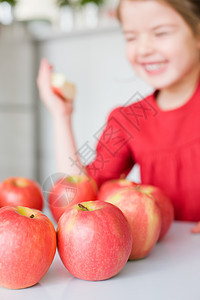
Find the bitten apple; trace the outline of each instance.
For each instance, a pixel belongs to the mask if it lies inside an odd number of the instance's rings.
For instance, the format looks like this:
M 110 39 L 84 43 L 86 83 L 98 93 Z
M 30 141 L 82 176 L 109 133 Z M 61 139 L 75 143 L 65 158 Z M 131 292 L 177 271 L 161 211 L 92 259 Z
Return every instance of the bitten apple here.
M 27 178 L 21 177 L 12 177 L 5 179 L 0 185 L 0 207 L 7 206 L 23 206 L 40 210 L 42 211 L 44 202 L 43 197 L 42 191 L 38 183 L 33 180 Z
M 169 230 L 174 219 L 174 209 L 171 201 L 161 189 L 155 186 L 149 185 L 141 184 L 136 186 L 136 189 L 141 192 L 150 195 L 152 195 L 156 201 L 159 207 L 160 208 L 162 221 L 160 234 L 158 240 L 160 240 L 166 235 Z
M 60 97 L 65 100 L 73 100 L 75 97 L 75 85 L 71 83 L 67 82 L 67 81 L 64 75 L 60 73 L 52 73 L 51 79 L 51 83 L 53 91 Z
M 133 244 L 131 252 L 129 259 L 132 260 L 140 259 L 146 257 L 150 252 L 158 240 L 161 228 L 161 215 L 160 210 L 156 202 L 152 197 L 135 190 L 136 189 L 133 187 L 127 188 L 121 189 L 114 194 L 107 198 L 106 202 L 111 203 L 119 207 L 127 219 L 131 229 Z
M 76 175 L 72 176 L 68 176 L 57 181 L 51 189 L 49 193 L 49 207 L 52 214 L 55 220 L 58 221 L 60 217 L 69 205 L 72 205 L 81 202 L 88 201 L 96 199 L 97 189 L 97 185 L 95 181 L 90 177 L 82 175 Z
M 53 260 L 56 249 L 56 233 L 53 224 L 46 216 L 41 213 L 41 211 L 19 206 L 20 207 L 11 207 L 7 206 L 0 209 L 0 282 L 0 286 L 11 289 L 19 289 L 29 287 L 37 283 L 47 272 Z
M 119 273 L 126 263 L 130 254 L 132 243 L 132 239 L 130 229 L 127 221 L 124 215 L 118 208 L 111 204 L 96 200 L 98 201 L 92 201 L 80 203 L 68 208 L 59 220 L 57 229 L 58 249 L 62 262 L 72 275 L 81 279 L 94 281 L 107 279 Z
M 120 189 L 123 188 L 136 186 L 136 183 L 127 179 L 112 179 L 114 180 L 109 180 L 103 183 L 98 192 L 97 198 L 101 201 L 105 201 L 112 193 L 114 193 Z

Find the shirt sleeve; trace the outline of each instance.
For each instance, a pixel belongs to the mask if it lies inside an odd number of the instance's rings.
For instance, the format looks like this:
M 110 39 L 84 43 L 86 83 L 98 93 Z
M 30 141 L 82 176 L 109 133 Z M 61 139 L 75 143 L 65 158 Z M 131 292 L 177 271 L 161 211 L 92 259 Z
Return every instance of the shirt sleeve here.
M 130 141 L 132 137 L 123 124 L 123 118 L 120 112 L 119 107 L 111 112 L 108 118 L 106 126 L 100 131 L 102 132 L 100 138 L 96 137 L 97 141 L 96 156 L 93 162 L 86 166 L 87 171 L 90 176 L 96 181 L 98 186 L 100 187 L 102 183 L 110 179 L 125 178 L 133 167 L 134 163 L 130 148 Z

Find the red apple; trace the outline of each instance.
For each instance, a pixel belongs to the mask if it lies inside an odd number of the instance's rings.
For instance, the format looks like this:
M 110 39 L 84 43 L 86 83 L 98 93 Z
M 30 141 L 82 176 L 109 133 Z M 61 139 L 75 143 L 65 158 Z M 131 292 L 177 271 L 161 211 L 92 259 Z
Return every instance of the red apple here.
M 64 75 L 60 73 L 52 73 L 51 79 L 51 83 L 54 94 L 55 93 L 64 100 L 73 100 L 75 96 L 75 85 L 71 83 L 67 82 L 67 81 Z
M 109 180 L 103 183 L 100 188 L 98 192 L 97 198 L 101 201 L 105 201 L 112 193 L 114 193 L 120 189 L 123 188 L 136 186 L 136 183 L 133 182 L 127 179 L 112 179 L 114 180 Z
M 69 176 L 61 179 L 57 181 L 50 191 L 49 196 L 49 207 L 53 216 L 56 221 L 58 221 L 60 217 L 69 205 L 73 205 L 80 202 L 88 201 L 96 199 L 97 189 L 97 185 L 95 181 L 91 178 L 87 176 L 79 175 L 75 175 L 73 176 Z
M 166 234 L 170 228 L 171 225 L 174 219 L 174 209 L 172 204 L 171 201 L 161 189 L 155 186 L 149 185 L 141 184 L 136 186 L 136 189 L 141 192 L 150 195 L 152 195 L 156 201 L 159 207 L 161 212 L 162 222 L 160 234 L 158 240 L 161 240 Z
M 131 232 L 127 220 L 118 208 L 108 203 L 96 200 L 98 201 L 92 201 L 80 203 L 68 208 L 59 220 L 57 230 L 58 250 L 62 261 L 66 268 L 76 277 L 81 279 L 94 281 L 107 279 L 119 273 L 126 263 L 130 254 L 132 243 Z
M 12 207 L 8 206 L 0 209 L 0 282 L 0 286 L 11 289 L 19 289 L 29 287 L 37 283 L 47 272 L 53 260 L 56 249 L 56 233 L 53 224 L 46 216 L 41 213 L 41 211 L 20 206 L 18 207 Z
M 12 177 L 4 180 L 0 185 L 0 207 L 7 206 L 23 206 L 36 209 L 38 210 L 42 210 L 43 208 L 43 201 L 44 203 L 42 191 L 38 183 L 30 179 L 22 177 Z
M 158 240 L 161 228 L 161 215 L 160 210 L 156 202 L 152 197 L 142 193 L 138 191 L 134 187 L 121 189 L 114 194 L 107 198 L 106 202 L 111 203 L 119 207 L 127 219 L 129 223 L 131 230 L 133 242 L 132 250 L 129 259 L 132 260 L 140 259 L 146 257 L 150 252 Z

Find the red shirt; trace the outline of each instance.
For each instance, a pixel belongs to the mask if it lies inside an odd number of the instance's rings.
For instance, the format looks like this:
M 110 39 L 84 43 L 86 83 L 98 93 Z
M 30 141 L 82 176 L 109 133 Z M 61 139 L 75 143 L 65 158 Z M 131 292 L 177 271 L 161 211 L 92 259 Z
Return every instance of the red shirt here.
M 140 165 L 142 183 L 154 185 L 160 187 L 171 198 L 175 211 L 175 218 L 178 220 L 193 221 L 200 221 L 200 82 L 193 96 L 185 104 L 178 108 L 173 110 L 163 111 L 158 107 L 156 102 L 155 93 L 140 101 L 127 106 L 119 107 L 112 111 L 109 116 L 108 121 L 99 140 L 98 139 L 96 158 L 91 164 L 87 166 L 88 173 L 96 180 L 99 186 L 105 181 L 111 179 L 127 175 L 135 163 Z

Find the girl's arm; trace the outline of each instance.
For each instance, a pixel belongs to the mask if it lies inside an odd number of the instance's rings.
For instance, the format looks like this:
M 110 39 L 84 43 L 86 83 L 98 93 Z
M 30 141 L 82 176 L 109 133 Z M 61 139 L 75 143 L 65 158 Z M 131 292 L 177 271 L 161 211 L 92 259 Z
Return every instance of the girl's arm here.
M 66 173 L 66 175 L 73 175 L 78 174 L 83 175 L 85 172 L 85 168 L 83 167 L 77 154 L 77 150 L 73 134 L 71 123 L 71 116 L 67 116 L 63 117 L 55 117 L 54 120 L 54 128 L 55 150 L 55 154 L 57 171 Z
M 127 130 L 124 130 L 122 125 L 123 119 L 120 108 L 113 110 L 110 115 L 106 126 L 98 142 L 95 160 L 89 165 L 84 167 L 81 163 L 78 155 L 72 130 L 71 121 L 73 109 L 73 101 L 64 100 L 53 93 L 51 85 L 51 67 L 45 59 L 43 59 L 40 66 L 37 81 L 38 86 L 41 99 L 49 110 L 53 118 L 55 142 L 55 146 L 57 170 L 59 172 L 66 173 L 66 176 L 69 175 L 83 174 L 88 175 L 94 179 L 99 186 L 106 180 L 125 177 L 134 165 L 134 163 L 128 142 L 131 137 L 129 133 L 127 137 Z
M 57 171 L 66 173 L 66 177 L 68 175 L 82 174 L 86 172 L 84 167 L 82 165 L 78 156 L 75 142 L 72 129 L 71 121 L 73 109 L 73 100 L 64 100 L 55 94 L 52 89 L 51 84 L 51 71 L 52 67 L 48 63 L 46 59 L 43 59 L 41 62 L 37 79 L 37 83 L 41 100 L 42 100 L 52 115 L 54 127 L 55 149 L 56 159 Z

